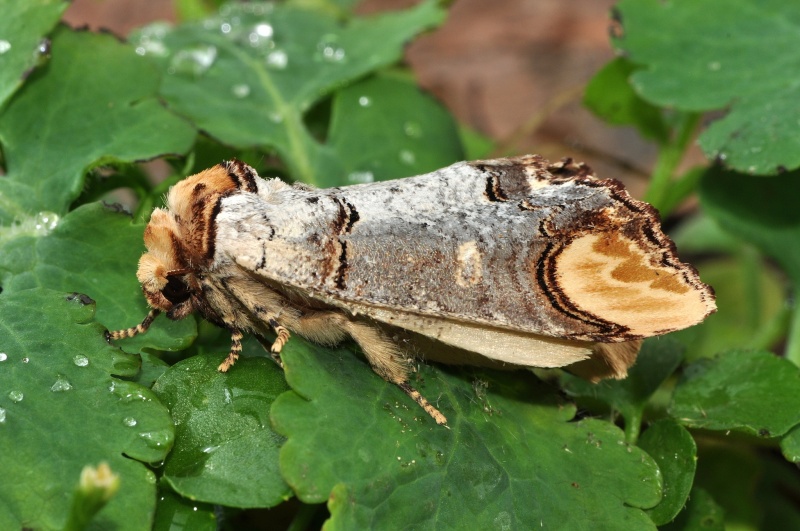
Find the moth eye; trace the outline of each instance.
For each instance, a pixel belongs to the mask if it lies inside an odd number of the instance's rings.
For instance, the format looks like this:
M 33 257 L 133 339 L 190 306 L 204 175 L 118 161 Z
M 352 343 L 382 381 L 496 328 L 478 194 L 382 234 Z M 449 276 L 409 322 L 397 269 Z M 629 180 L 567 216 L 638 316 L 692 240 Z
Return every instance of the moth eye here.
M 169 276 L 167 282 L 167 283 L 161 291 L 162 295 L 174 305 L 180 304 L 190 298 L 191 294 L 187 285 L 183 280 L 176 276 Z

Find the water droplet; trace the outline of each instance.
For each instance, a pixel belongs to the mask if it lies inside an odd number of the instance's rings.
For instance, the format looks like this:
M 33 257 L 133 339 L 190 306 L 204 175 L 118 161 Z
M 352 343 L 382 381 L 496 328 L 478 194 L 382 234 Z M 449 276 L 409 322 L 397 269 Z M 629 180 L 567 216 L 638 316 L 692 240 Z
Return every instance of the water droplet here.
M 0 424 L 5 423 L 6 419 L 6 411 L 5 409 L 0 407 Z
M 197 46 L 197 47 L 181 50 L 176 53 L 172 58 L 168 72 L 173 74 L 175 73 L 196 76 L 202 75 L 212 66 L 216 59 L 217 55 L 217 48 L 214 46 Z
M 4 54 L 10 50 L 11 46 L 10 42 L 6 40 L 0 40 L 0 54 Z
M 224 388 L 224 403 L 228 404 L 232 403 L 232 394 L 229 388 Z
M 216 451 L 221 446 L 217 445 L 212 445 L 205 447 L 201 450 L 203 453 L 210 454 Z
M 172 441 L 173 436 L 171 432 L 166 430 L 157 430 L 159 431 L 144 432 L 139 434 L 139 437 L 144 440 L 147 445 L 152 448 L 162 448 L 168 446 Z
M 255 26 L 255 33 L 262 37 L 268 38 L 272 36 L 274 32 L 273 28 L 270 24 L 266 23 L 261 23 Z
M 51 40 L 48 38 L 43 38 L 39 43 L 36 50 L 39 57 L 40 62 L 49 59 L 51 55 Z
M 50 212 L 38 212 L 33 219 L 33 225 L 34 233 L 38 236 L 46 236 L 57 226 L 60 218 L 57 214 Z
M 0 362 L 6 361 L 8 358 L 7 354 L 3 352 L 0 352 Z
M 164 57 L 168 55 L 168 51 L 163 41 L 170 28 L 168 24 L 164 23 L 154 23 L 144 28 L 140 31 L 138 41 L 135 47 L 135 51 L 138 55 L 143 56 L 149 54 L 159 57 Z
M 62 376 L 59 376 L 55 382 L 50 389 L 53 392 L 61 392 L 71 390 L 72 386 L 68 380 Z
M 416 158 L 414 153 L 408 150 L 401 150 L 399 156 L 401 161 L 405 163 L 410 165 L 416 163 Z
M 267 66 L 272 68 L 281 70 L 286 68 L 288 64 L 288 56 L 286 52 L 282 50 L 274 50 L 267 55 L 266 62 Z
M 359 97 L 358 102 L 361 107 L 367 107 L 371 106 L 372 102 L 371 100 L 372 99 L 367 96 L 363 96 Z
M 369 183 L 374 182 L 374 173 L 367 171 L 363 171 L 359 172 L 352 172 L 347 176 L 347 180 L 351 183 L 356 184 Z
M 338 36 L 330 34 L 324 36 L 317 45 L 317 49 L 319 53 L 318 57 L 325 62 L 334 63 L 340 63 L 344 61 L 346 57 L 346 53 L 344 49 L 337 44 Z
M 232 92 L 234 96 L 241 99 L 247 97 L 250 93 L 250 89 L 249 85 L 245 84 L 237 84 L 232 87 Z
M 406 135 L 412 138 L 420 138 L 422 135 L 422 129 L 419 123 L 413 122 L 406 122 L 404 125 L 404 131 Z
M 136 419 L 132 417 L 126 417 L 123 419 L 123 423 L 125 426 L 132 427 L 136 426 L 138 423 Z
M 24 395 L 22 392 L 13 390 L 8 393 L 8 395 L 9 399 L 16 403 L 23 401 Z
M 73 361 L 76 366 L 83 367 L 87 366 L 89 363 L 89 359 L 85 356 L 81 355 L 77 355 L 73 357 Z
M 719 71 L 721 68 L 721 63 L 717 61 L 713 61 L 707 64 L 708 68 L 711 71 Z
M 26 364 L 29 363 L 30 359 L 27 357 L 23 357 L 21 361 Z

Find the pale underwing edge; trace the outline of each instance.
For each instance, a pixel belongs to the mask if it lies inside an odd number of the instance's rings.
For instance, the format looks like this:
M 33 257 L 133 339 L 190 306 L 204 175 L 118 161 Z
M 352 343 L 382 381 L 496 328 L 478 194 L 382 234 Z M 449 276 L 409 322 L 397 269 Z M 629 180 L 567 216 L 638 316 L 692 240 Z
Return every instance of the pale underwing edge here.
M 277 179 L 262 180 L 251 167 L 234 159 L 178 182 L 169 192 L 167 209 L 155 209 L 144 235 L 147 252 L 141 258 L 137 275 L 152 311 L 139 326 L 110 333 L 113 340 L 145 332 L 159 311 L 177 320 L 195 312 L 232 333 L 232 348 L 220 370 L 227 371 L 239 355 L 242 332 L 277 336 L 271 350 L 276 360 L 291 331 L 323 345 L 333 345 L 349 337 L 358 342 L 374 371 L 399 386 L 442 425 L 447 419 L 407 383 L 412 359 L 389 338 L 378 322 L 400 327 L 499 361 L 527 366 L 556 367 L 573 364 L 587 378 L 623 377 L 635 358 L 642 339 L 695 325 L 715 310 L 713 289 L 701 282 L 695 269 L 679 260 L 673 242 L 662 232 L 656 209 L 630 197 L 618 181 L 596 179 L 585 165 L 566 160 L 552 164 L 536 155 L 513 158 L 459 163 L 419 177 L 327 189 L 291 186 Z

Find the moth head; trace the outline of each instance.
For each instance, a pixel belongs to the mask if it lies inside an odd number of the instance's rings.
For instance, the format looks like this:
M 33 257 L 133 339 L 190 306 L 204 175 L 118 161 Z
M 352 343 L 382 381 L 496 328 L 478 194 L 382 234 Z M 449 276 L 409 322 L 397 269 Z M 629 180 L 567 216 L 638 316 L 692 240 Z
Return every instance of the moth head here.
M 137 277 L 142 287 L 143 292 L 150 306 L 166 313 L 170 319 L 179 319 L 186 317 L 195 310 L 194 297 L 198 284 L 192 269 L 181 257 L 185 254 L 181 246 L 177 224 L 173 216 L 163 209 L 155 209 L 144 234 L 144 240 L 148 251 L 140 259 L 137 273 Z

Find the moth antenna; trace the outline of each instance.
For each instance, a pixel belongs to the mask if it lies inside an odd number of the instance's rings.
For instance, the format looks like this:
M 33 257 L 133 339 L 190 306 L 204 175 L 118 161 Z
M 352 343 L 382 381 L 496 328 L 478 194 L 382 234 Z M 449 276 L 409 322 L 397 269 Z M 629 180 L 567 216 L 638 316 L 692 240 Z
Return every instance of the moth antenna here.
M 236 362 L 242 350 L 241 342 L 243 335 L 241 331 L 237 329 L 231 329 L 231 348 L 229 353 L 225 360 L 219 365 L 218 370 L 220 372 L 227 372 Z
M 447 421 L 446 417 L 423 397 L 417 390 L 410 386 L 411 385 L 406 382 L 395 384 L 402 390 L 431 416 L 438 425 L 446 425 Z
M 156 317 L 160 314 L 160 310 L 156 309 L 151 309 L 143 321 L 134 327 L 126 329 L 114 331 L 106 331 L 106 338 L 109 340 L 115 340 L 133 337 L 136 335 L 141 334 L 146 332 Z
M 165 272 L 167 277 L 176 276 L 181 276 L 190 273 L 192 270 L 189 268 L 180 268 L 182 269 L 176 269 Z

